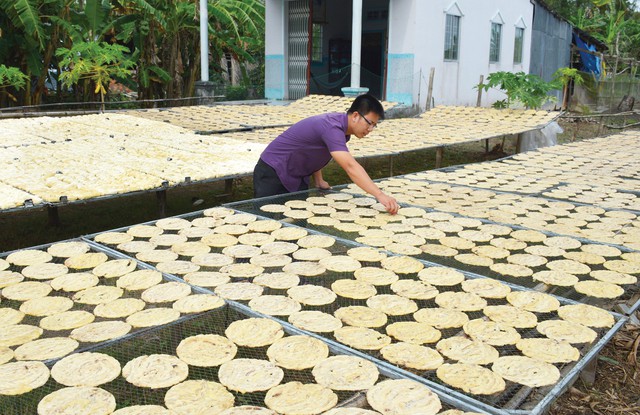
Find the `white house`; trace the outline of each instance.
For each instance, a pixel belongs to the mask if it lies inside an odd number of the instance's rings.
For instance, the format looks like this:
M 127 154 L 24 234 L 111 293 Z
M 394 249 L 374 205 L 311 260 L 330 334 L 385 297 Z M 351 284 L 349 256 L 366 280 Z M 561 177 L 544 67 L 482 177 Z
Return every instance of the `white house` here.
M 431 95 L 434 104 L 459 105 L 476 105 L 477 91 L 474 87 L 480 79 L 495 71 L 529 72 L 535 8 L 540 6 L 534 0 L 266 0 L 266 52 L 265 96 L 270 99 L 296 99 L 311 93 L 339 94 L 341 87 L 365 87 L 378 98 L 426 107 L 431 67 L 434 71 Z M 503 97 L 496 91 L 491 91 L 483 96 L 483 106 Z

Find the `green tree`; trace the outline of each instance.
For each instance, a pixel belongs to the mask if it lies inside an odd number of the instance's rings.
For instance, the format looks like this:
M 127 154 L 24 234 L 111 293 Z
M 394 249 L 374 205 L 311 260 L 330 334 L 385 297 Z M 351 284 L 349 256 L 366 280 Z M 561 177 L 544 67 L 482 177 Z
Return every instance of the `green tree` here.
M 50 16 L 63 16 L 68 13 L 69 9 L 76 0 L 0 0 L 0 62 L 18 68 L 30 78 L 36 78 L 35 87 L 32 92 L 31 83 L 27 83 L 19 103 L 28 104 L 39 104 L 45 91 L 45 84 L 54 54 L 55 48 L 59 47 L 60 32 L 59 27 L 51 21 Z
M 0 64 L 0 105 L 7 97 L 13 101 L 17 101 L 16 97 L 10 92 L 10 89 L 21 90 L 23 89 L 29 80 L 30 79 L 17 68 L 13 67 L 8 67 L 3 64 Z
M 580 85 L 584 83 L 582 76 L 579 71 L 575 68 L 569 68 L 565 67 L 559 69 L 554 73 L 553 78 L 556 84 L 562 85 L 563 91 L 563 96 L 561 108 L 563 110 L 567 108 L 569 96 L 568 91 L 570 83 L 574 82 L 574 85 Z
M 546 3 L 577 28 L 583 30 L 607 45 L 610 54 L 640 58 L 640 15 L 635 9 L 635 3 L 631 0 L 547 0 Z
M 124 55 L 129 52 L 128 48 L 120 45 L 110 44 L 103 42 L 85 42 L 76 44 L 70 49 L 60 48 L 56 51 L 56 55 L 61 58 L 61 64 L 66 70 L 59 76 L 64 86 L 70 87 L 74 86 L 84 79 L 90 80 L 95 85 L 94 94 L 100 94 L 103 111 L 104 109 L 104 99 L 110 81 L 117 77 L 124 77 L 131 74 L 134 63 Z
M 55 53 L 58 48 L 73 49 L 82 43 L 103 42 L 128 46 L 132 53 L 129 58 L 136 63 L 135 72 L 124 80 L 127 85 L 138 90 L 140 99 L 181 97 L 194 94 L 194 85 L 200 74 L 199 20 L 197 0 L 0 0 L 0 63 L 18 68 L 31 79 L 16 97 L 20 104 L 39 104 L 44 97 L 46 80 L 61 71 L 60 56 Z M 210 59 L 214 71 L 224 70 L 219 64 L 222 57 L 229 54 L 240 62 L 252 61 L 254 55 L 262 56 L 264 28 L 264 0 L 208 0 L 209 23 Z M 77 84 L 76 91 L 89 90 Z
M 211 44 L 210 52 L 214 69 L 218 71 L 226 70 L 219 65 L 221 60 L 227 53 L 240 62 L 253 62 L 252 54 L 264 48 L 264 31 L 265 25 L 264 12 L 264 0 L 247 0 L 243 1 L 231 0 L 215 0 L 209 2 L 209 10 L 210 22 L 209 33 Z M 244 73 L 245 79 L 248 74 Z
M 135 56 L 138 62 L 138 90 L 141 98 L 164 97 L 170 98 L 194 95 L 194 86 L 200 72 L 199 18 L 197 4 L 194 0 L 115 0 L 117 14 L 132 17 L 118 26 L 118 39 L 123 42 L 132 42 L 135 46 Z M 219 64 L 222 57 L 229 54 L 241 62 L 253 60 L 252 54 L 260 50 L 264 33 L 264 0 L 208 0 L 210 59 L 214 72 L 224 70 Z
M 136 80 L 139 99 L 152 99 L 157 96 L 163 97 L 163 85 L 172 78 L 162 66 L 163 64 L 159 52 L 159 48 L 166 23 L 164 9 L 168 1 L 156 0 L 114 0 L 114 13 L 121 18 L 117 26 L 117 40 L 127 44 L 131 43 L 134 49 L 133 57 L 137 64 L 136 72 L 137 76 Z
M 499 89 L 505 93 L 506 99 L 497 101 L 491 105 L 495 108 L 507 108 L 521 105 L 527 108 L 531 108 L 536 109 L 542 107 L 546 102 L 551 102 L 556 98 L 548 95 L 553 89 L 559 89 L 560 84 L 556 81 L 546 82 L 539 76 L 522 72 L 513 73 L 511 72 L 500 71 L 489 74 L 487 78 L 487 82 L 478 84 L 475 88 L 479 88 L 487 91 L 491 88 Z

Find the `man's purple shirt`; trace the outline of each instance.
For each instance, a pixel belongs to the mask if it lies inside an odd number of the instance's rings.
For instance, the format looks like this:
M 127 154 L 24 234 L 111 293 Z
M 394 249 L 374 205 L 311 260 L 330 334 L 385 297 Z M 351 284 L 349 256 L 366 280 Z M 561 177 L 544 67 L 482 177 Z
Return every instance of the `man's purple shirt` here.
M 350 137 L 346 135 L 348 123 L 348 117 L 346 113 L 328 113 L 307 118 L 296 123 L 286 130 L 267 146 L 260 158 L 267 164 L 273 168 L 284 186 L 290 192 L 297 191 L 303 182 L 308 184 L 310 175 L 324 167 L 332 158 L 330 153 L 334 151 L 349 151 L 346 144 Z

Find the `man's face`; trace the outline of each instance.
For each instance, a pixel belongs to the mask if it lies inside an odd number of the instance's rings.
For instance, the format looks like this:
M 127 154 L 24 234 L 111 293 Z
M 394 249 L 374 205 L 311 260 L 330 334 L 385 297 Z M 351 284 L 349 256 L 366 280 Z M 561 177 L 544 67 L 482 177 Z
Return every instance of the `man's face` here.
M 379 116 L 376 113 L 370 112 L 366 114 L 361 114 L 357 112 L 354 112 L 354 116 L 356 117 L 354 125 L 354 130 L 353 134 L 360 138 L 364 137 L 376 128 L 379 120 Z

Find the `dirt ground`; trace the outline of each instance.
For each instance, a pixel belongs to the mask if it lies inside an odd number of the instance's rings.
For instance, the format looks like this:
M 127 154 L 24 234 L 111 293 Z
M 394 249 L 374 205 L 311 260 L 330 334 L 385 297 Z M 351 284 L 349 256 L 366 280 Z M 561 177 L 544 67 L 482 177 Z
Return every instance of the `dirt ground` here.
M 614 336 L 613 340 L 606 345 L 597 358 L 595 373 L 595 378 L 592 382 L 583 378 L 590 376 L 581 376 L 563 395 L 558 398 L 549 411 L 549 415 L 599 415 L 640 414 L 640 356 L 638 352 L 640 341 L 640 325 L 627 324 Z M 623 122 L 629 123 L 638 121 L 631 119 L 607 119 L 603 127 L 597 118 L 585 119 L 561 119 L 559 123 L 565 132 L 558 137 L 561 143 L 591 138 L 595 136 L 615 134 L 623 130 L 608 127 L 619 126 Z M 636 312 L 635 317 L 640 319 L 640 313 Z
M 638 360 L 638 346 L 640 342 L 640 326 L 628 324 L 622 328 L 602 351 L 597 358 L 595 377 L 594 383 L 585 382 L 581 376 L 553 405 L 548 413 L 552 415 L 601 415 L 640 414 L 640 366 Z

